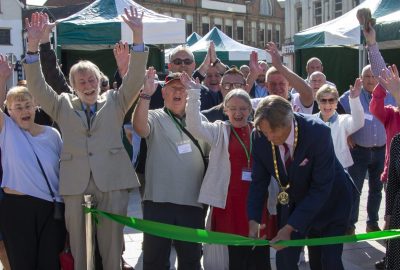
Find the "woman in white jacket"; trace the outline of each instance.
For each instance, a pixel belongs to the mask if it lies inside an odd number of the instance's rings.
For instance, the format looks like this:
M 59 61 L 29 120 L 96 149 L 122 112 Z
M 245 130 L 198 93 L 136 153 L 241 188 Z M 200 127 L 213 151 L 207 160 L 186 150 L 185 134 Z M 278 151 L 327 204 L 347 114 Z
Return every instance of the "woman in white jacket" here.
M 229 121 L 218 121 L 211 123 L 202 120 L 200 110 L 200 89 L 189 89 L 186 110 L 186 121 L 187 129 L 197 138 L 207 142 L 211 145 L 208 168 L 204 178 L 198 201 L 212 206 L 210 215 L 211 219 L 209 230 L 248 236 L 247 202 L 247 195 L 251 180 L 251 167 L 252 163 L 251 150 L 251 132 L 254 125 L 247 120 L 252 110 L 250 98 L 247 92 L 241 89 L 233 89 L 224 97 L 223 106 Z M 229 269 L 270 269 L 269 250 L 267 246 L 253 248 L 247 247 L 228 246 L 229 262 Z M 195 88 L 186 77 L 187 88 Z M 265 207 L 263 217 L 265 222 L 267 214 Z M 262 230 L 261 235 L 266 234 Z M 225 269 L 220 267 L 217 269 Z
M 355 82 L 354 87 L 350 86 L 349 102 L 351 111 L 351 114 L 343 114 L 339 115 L 336 111 L 339 95 L 336 88 L 327 84 L 323 85 L 316 93 L 316 98 L 320 111 L 316 116 L 323 120 L 331 129 L 331 135 L 333 140 L 335 153 L 340 162 L 345 169 L 353 165 L 353 162 L 348 144 L 347 143 L 347 137 L 355 132 L 364 126 L 364 111 L 359 98 L 361 90 L 361 79 L 357 78 Z

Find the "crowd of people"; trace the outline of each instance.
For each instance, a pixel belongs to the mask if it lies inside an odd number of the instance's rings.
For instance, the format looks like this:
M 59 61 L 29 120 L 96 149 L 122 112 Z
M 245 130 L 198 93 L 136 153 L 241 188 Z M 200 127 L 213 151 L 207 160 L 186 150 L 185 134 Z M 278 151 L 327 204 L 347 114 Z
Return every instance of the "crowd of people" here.
M 370 63 L 341 97 L 333 82 L 328 81 L 321 60 L 313 56 L 306 64 L 307 78 L 303 79 L 283 64 L 277 47 L 272 41 L 265 44 L 272 61 L 271 66 L 259 60 L 256 52 L 251 53 L 249 63 L 240 67 L 227 67 L 218 57 L 212 41 L 203 61 L 197 69 L 193 53 L 186 46 L 178 46 L 171 52 L 168 67 L 169 73 L 162 82 L 157 79 L 157 71 L 151 67 L 146 70 L 148 51 L 143 41 L 143 14 L 129 6 L 122 17 L 133 33 L 133 46 L 121 42 L 115 45 L 114 55 L 117 66 L 114 85 L 92 61 L 81 60 L 70 68 L 68 81 L 62 73 L 50 44 L 50 34 L 54 25 L 44 13 L 34 13 L 26 22 L 28 44 L 24 64 L 26 82 L 7 91 L 6 83 L 12 72 L 12 66 L 0 54 L 0 105 L 0 139 L 2 174 L 0 213 L 0 259 L 6 269 L 21 270 L 32 269 L 49 270 L 60 269 L 59 254 L 66 244 L 70 246 L 75 269 L 87 269 L 84 209 L 84 194 L 94 195 L 97 209 L 126 216 L 130 189 L 141 187 L 143 219 L 164 223 L 258 238 L 267 238 L 276 250 L 276 269 L 297 269 L 303 247 L 283 247 L 278 241 L 285 240 L 348 235 L 353 235 L 358 218 L 361 190 L 368 171 L 368 195 L 366 232 L 380 231 L 378 211 L 381 203 L 383 187 L 386 192 L 385 229 L 400 229 L 399 178 L 400 130 L 398 105 L 400 101 L 400 77 L 395 65 L 387 67 L 379 51 L 374 28 L 364 29 Z M 199 270 L 204 256 L 204 269 L 271 269 L 269 246 L 256 247 L 209 245 L 173 240 L 143 233 L 143 270 L 170 269 L 170 254 L 172 245 L 177 250 L 178 269 Z M 121 258 L 124 251 L 123 226 L 105 218 L 99 217 L 95 227 L 96 269 L 133 269 Z M 310 264 L 312 270 L 344 269 L 342 261 L 343 244 L 308 247 Z M 387 241 L 387 255 L 376 266 L 381 269 L 400 269 L 397 253 L 400 248 L 400 239 Z M 121 134 L 125 129 L 134 149 L 132 158 L 125 150 Z

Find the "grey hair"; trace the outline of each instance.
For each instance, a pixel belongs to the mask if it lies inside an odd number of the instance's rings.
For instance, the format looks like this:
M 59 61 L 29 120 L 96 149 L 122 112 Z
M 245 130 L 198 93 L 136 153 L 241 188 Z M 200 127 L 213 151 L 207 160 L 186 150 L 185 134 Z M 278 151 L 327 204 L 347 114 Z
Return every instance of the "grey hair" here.
M 193 52 L 186 46 L 182 45 L 180 45 L 178 46 L 172 50 L 169 56 L 169 59 L 170 61 L 173 60 L 176 54 L 181 51 L 185 51 L 190 57 L 193 61 L 195 60 Z
M 323 73 L 319 71 L 314 71 L 316 72 L 313 72 L 309 77 L 311 81 L 313 77 L 318 75 L 322 75 L 325 81 L 326 81 L 326 75 Z
M 268 121 L 269 126 L 273 129 L 280 128 L 285 128 L 291 126 L 294 116 L 291 104 L 288 100 L 276 95 L 269 95 L 261 100 L 257 107 L 254 117 L 254 121 L 255 127 L 259 127 L 260 123 L 264 120 Z
M 93 62 L 86 60 L 82 60 L 72 66 L 69 73 L 69 81 L 73 89 L 74 88 L 75 88 L 76 83 L 75 82 L 75 75 L 78 73 L 85 72 L 89 72 L 94 74 L 100 85 L 100 80 L 102 76 L 102 72 L 100 70 L 97 65 L 96 66 Z
M 223 107 L 226 108 L 227 108 L 227 104 L 229 101 L 231 99 L 235 97 L 239 98 L 246 102 L 249 106 L 250 111 L 252 107 L 251 100 L 251 98 L 247 92 L 245 90 L 241 89 L 234 89 L 230 91 L 229 91 L 227 95 L 225 97 L 223 103 Z

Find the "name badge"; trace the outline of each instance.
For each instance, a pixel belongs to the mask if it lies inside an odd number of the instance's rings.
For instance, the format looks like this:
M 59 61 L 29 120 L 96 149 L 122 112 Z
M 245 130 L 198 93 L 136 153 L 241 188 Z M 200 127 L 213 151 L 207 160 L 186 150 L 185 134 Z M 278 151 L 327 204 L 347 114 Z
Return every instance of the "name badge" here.
M 371 121 L 373 120 L 373 115 L 365 113 L 365 119 Z
M 192 150 L 191 146 L 190 141 L 182 141 L 184 142 L 177 143 L 177 149 L 179 154 L 183 154 L 192 152 Z
M 247 168 L 243 168 L 242 171 L 242 180 L 245 181 L 252 181 L 251 174 L 251 169 Z

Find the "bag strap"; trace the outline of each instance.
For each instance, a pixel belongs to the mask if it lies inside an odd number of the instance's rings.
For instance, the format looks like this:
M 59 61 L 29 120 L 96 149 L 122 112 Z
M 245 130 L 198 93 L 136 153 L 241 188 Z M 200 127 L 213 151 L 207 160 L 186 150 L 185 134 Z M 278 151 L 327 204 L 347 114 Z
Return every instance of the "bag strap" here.
M 205 168 L 206 171 L 206 158 L 203 151 L 202 150 L 198 142 L 193 136 L 186 128 L 182 126 L 182 130 L 192 141 L 199 150 L 202 157 Z
M 56 202 L 56 198 L 54 193 L 49 183 L 47 176 L 41 163 L 35 151 L 31 142 L 23 130 L 21 130 L 31 147 L 32 150 L 35 156 L 42 173 L 46 182 L 48 188 L 51 196 L 53 200 L 53 202 Z
M 206 171 L 207 167 L 207 163 L 206 158 L 203 151 L 202 150 L 198 142 L 194 137 L 180 122 L 175 119 L 175 116 L 171 115 L 174 119 L 173 119 L 175 123 L 179 125 L 180 129 L 189 137 L 198 149 L 199 150 L 202 157 L 202 158 L 204 165 L 204 171 Z M 168 109 L 164 107 L 164 111 L 168 114 Z M 205 175 L 205 172 L 204 173 Z

